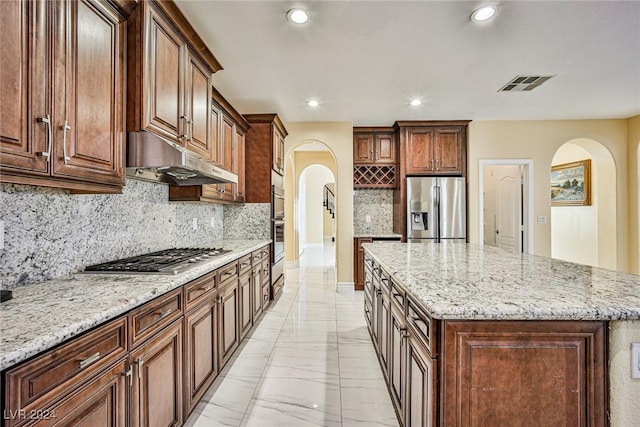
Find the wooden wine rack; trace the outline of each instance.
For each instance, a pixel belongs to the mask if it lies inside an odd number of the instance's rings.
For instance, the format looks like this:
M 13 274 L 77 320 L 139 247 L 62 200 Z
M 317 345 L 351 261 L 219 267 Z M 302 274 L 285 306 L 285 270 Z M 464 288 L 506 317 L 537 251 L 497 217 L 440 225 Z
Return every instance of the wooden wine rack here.
M 388 165 L 354 165 L 353 180 L 354 188 L 395 188 L 396 184 L 396 164 L 390 164 Z

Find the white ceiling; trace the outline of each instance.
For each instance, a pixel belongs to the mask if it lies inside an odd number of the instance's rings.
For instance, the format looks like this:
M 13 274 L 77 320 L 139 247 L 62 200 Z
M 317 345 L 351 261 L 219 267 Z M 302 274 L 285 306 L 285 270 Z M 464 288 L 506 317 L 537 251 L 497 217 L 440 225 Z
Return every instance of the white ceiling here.
M 488 25 L 479 26 L 470 21 L 469 15 L 481 2 L 457 1 L 213 1 L 175 0 L 178 6 L 225 69 L 214 75 L 214 85 L 240 113 L 278 113 L 284 121 L 353 121 L 356 126 L 390 125 L 396 120 L 470 119 L 481 120 L 625 118 L 640 114 L 640 1 L 501 1 L 497 17 Z M 516 75 L 556 75 L 532 92 L 496 92 Z M 286 11 L 295 6 L 303 6 L 311 13 L 310 23 L 296 27 L 285 19 Z M 408 102 L 415 97 L 423 99 L 423 105 L 411 107 Z M 305 104 L 310 99 L 317 99 L 321 105 L 314 109 Z

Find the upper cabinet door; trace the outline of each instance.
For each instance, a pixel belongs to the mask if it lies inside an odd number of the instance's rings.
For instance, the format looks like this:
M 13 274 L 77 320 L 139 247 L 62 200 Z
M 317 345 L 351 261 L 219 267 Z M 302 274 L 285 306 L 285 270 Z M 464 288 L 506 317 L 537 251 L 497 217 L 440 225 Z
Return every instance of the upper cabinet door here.
M 126 20 L 106 3 L 100 0 L 55 2 L 54 59 L 54 73 L 55 91 L 53 120 L 55 148 L 53 159 L 53 175 L 78 178 L 113 184 L 124 184 L 123 168 L 124 118 L 124 89 L 125 65 L 122 61 L 125 50 Z
M 183 74 L 184 70 L 182 55 L 186 54 L 184 41 L 165 18 L 151 7 L 148 7 L 147 28 L 144 52 L 146 56 L 144 92 L 147 99 L 143 104 L 143 108 L 147 108 L 144 127 L 182 145 L 184 144 L 186 122 L 183 109 L 184 81 Z
M 0 110 L 0 151 L 1 167 L 3 171 L 9 169 L 49 175 L 49 165 L 47 160 L 49 156 L 51 132 L 50 123 L 51 112 L 49 100 L 51 86 L 48 69 L 48 10 L 50 3 L 46 1 L 0 1 L 0 56 L 2 60 L 2 72 L 0 72 L 0 96 L 3 106 Z
M 374 138 L 373 134 L 354 134 L 354 163 L 370 163 L 374 161 Z
M 217 166 L 223 166 L 223 147 L 221 135 L 222 111 L 216 104 L 212 103 L 211 110 L 210 124 L 211 126 L 211 145 L 210 156 L 211 162 Z
M 210 112 L 211 106 L 211 74 L 205 65 L 193 55 L 189 53 L 187 62 L 186 77 L 186 109 L 185 116 L 187 127 L 185 130 L 187 144 L 187 148 L 208 160 L 212 160 L 211 116 Z M 217 152 L 215 156 L 217 158 Z
M 393 134 L 375 134 L 374 155 L 374 161 L 377 163 L 395 163 L 397 158 L 396 153 L 396 148 L 394 136 Z
M 435 170 L 435 160 L 433 156 L 433 128 L 422 127 L 420 128 L 411 128 L 405 129 L 406 147 L 405 157 L 406 159 L 406 175 L 415 174 L 433 173 Z
M 450 128 L 438 128 L 434 129 L 434 146 L 435 168 L 435 173 L 440 174 L 462 174 L 465 169 L 466 155 L 466 151 L 463 145 L 463 129 L 458 127 Z

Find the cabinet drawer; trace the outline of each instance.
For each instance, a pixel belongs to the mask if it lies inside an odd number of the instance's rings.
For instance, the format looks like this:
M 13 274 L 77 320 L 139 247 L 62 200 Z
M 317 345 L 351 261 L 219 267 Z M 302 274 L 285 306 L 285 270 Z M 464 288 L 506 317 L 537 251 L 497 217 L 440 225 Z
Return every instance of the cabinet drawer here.
M 268 259 L 267 260 L 263 260 L 262 267 L 262 277 L 261 279 L 263 284 L 268 283 L 270 283 L 270 263 Z
M 267 283 L 267 284 L 262 287 L 262 293 L 263 309 L 264 311 L 269 304 L 270 302 L 270 284 Z
M 365 298 L 364 305 L 364 309 L 365 319 L 367 323 L 367 325 L 370 329 L 372 326 L 372 322 L 371 317 L 372 315 L 371 310 L 371 302 Z
M 378 267 L 378 271 L 380 276 L 380 287 L 383 292 L 385 292 L 385 294 L 389 295 L 390 291 L 390 281 L 391 283 L 390 277 L 387 273 Z
M 414 331 L 430 353 L 431 357 L 436 357 L 437 349 L 436 347 L 437 333 L 434 320 L 425 312 L 420 308 L 418 304 L 409 297 L 407 300 L 407 324 L 411 326 Z
M 185 310 L 187 311 L 194 307 L 196 307 L 200 302 L 205 300 L 211 296 L 216 292 L 216 272 L 212 272 L 184 285 L 184 292 Z
M 238 262 L 234 262 L 218 270 L 218 283 L 220 289 L 229 282 L 234 280 L 238 278 Z
M 248 254 L 248 255 L 241 257 L 238 261 L 238 269 L 239 273 L 243 273 L 251 268 L 252 264 L 252 254 Z
M 99 371 L 125 356 L 127 352 L 127 317 L 122 317 L 44 354 L 9 371 L 5 375 L 5 396 L 6 410 L 13 410 L 24 409 L 28 411 L 42 409 L 51 401 L 78 387 L 82 383 L 92 377 Z M 7 425 L 16 425 L 20 420 L 16 419 Z
M 129 320 L 130 338 L 129 343 L 131 348 L 140 344 L 140 343 L 177 319 L 182 315 L 183 307 L 182 288 L 175 290 L 144 305 L 132 311 L 128 316 Z
M 265 246 L 267 247 L 263 247 L 260 251 L 262 259 L 265 260 L 269 261 L 270 255 L 270 250 L 269 246 Z
M 398 284 L 391 280 L 390 293 L 392 302 L 404 315 L 405 311 L 405 291 L 400 288 Z
M 254 266 L 259 265 L 262 261 L 263 257 L 262 256 L 262 252 L 259 250 L 252 252 L 251 257 L 253 267 Z
M 365 254 L 364 262 L 365 266 L 365 270 L 367 270 L 371 272 L 373 269 L 373 262 L 372 258 L 368 255 Z

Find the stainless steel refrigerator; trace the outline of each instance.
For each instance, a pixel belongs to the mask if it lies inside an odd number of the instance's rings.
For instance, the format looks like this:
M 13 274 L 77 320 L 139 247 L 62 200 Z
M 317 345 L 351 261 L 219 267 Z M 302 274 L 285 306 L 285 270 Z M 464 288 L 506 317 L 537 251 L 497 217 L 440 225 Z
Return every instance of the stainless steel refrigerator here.
M 407 177 L 407 241 L 412 242 L 466 242 L 466 204 L 465 179 L 460 177 Z

